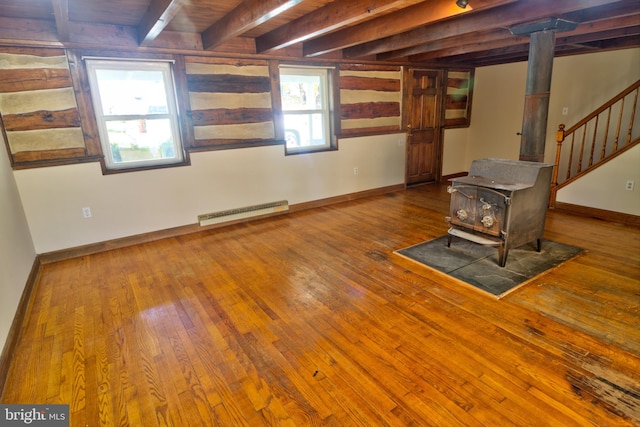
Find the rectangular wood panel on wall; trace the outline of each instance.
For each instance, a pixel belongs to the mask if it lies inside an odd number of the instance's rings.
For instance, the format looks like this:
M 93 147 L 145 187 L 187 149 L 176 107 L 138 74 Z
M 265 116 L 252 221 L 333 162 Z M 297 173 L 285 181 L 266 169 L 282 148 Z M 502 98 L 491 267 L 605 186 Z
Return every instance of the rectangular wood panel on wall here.
M 24 168 L 75 161 L 86 157 L 85 143 L 66 54 L 62 49 L 3 48 L 0 52 L 0 113 L 2 120 L 2 127 L 13 168 Z
M 271 95 L 271 81 L 268 62 L 263 60 L 252 60 L 197 57 L 185 57 L 191 116 L 194 133 L 194 149 L 237 148 L 249 146 L 269 145 L 275 143 L 275 135 Z
M 339 82 L 340 94 L 340 110 L 341 136 L 350 136 L 390 132 L 397 132 L 401 130 L 401 109 L 402 95 L 401 88 L 402 70 L 400 66 L 343 65 L 340 68 L 340 78 Z

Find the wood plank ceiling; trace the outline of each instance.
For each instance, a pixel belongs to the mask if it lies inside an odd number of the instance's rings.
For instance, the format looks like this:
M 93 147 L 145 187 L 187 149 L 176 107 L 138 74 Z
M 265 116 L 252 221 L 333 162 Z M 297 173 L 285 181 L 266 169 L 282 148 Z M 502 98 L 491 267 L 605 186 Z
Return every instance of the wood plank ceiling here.
M 299 59 L 321 58 L 429 64 L 447 66 L 481 66 L 527 60 L 529 37 L 512 35 L 509 29 L 515 26 L 558 18 L 578 23 L 577 29 L 556 34 L 556 56 L 569 55 L 640 46 L 640 0 L 469 0 L 465 9 L 456 5 L 456 0 L 210 0 L 0 0 L 0 46 L 103 47 L 132 50 L 161 50 L 209 53 L 261 54 Z

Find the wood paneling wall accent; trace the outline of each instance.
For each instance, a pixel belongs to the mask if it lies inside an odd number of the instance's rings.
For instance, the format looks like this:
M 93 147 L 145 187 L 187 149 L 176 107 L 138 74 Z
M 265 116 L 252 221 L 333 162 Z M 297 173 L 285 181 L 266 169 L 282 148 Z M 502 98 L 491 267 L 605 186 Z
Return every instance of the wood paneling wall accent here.
M 339 73 L 341 135 L 346 136 L 378 133 L 397 132 L 401 130 L 401 108 L 402 94 L 401 90 L 402 68 L 398 66 L 341 65 Z
M 445 111 L 444 125 L 446 128 L 465 127 L 470 125 L 471 103 L 472 97 L 474 70 L 465 70 L 463 71 L 447 71 L 446 86 Z
M 27 166 L 33 164 L 49 164 L 63 160 L 67 161 L 86 157 L 85 143 L 68 63 L 65 51 L 60 49 L 5 48 L 0 53 L 0 113 L 11 162 L 14 167 Z
M 83 52 L 53 48 L 22 48 L 2 47 L 0 51 L 0 125 L 14 169 L 18 169 L 101 160 L 102 156 L 89 89 L 81 58 L 82 54 L 139 58 L 167 57 L 163 54 L 124 52 Z M 232 58 L 186 55 L 173 55 L 181 110 L 189 113 L 181 116 L 184 147 L 188 152 L 284 144 L 280 120 L 277 61 L 264 59 Z M 338 137 L 347 137 L 402 132 L 402 65 L 341 64 L 335 69 L 337 84 L 333 87 L 337 113 L 335 126 Z M 456 70 L 448 73 L 445 127 L 469 126 L 473 70 Z
M 253 60 L 198 57 L 185 57 L 191 115 L 194 135 L 194 149 L 215 147 L 222 148 L 237 148 L 247 146 L 272 145 L 280 142 L 275 140 L 271 94 L 271 83 L 268 60 Z

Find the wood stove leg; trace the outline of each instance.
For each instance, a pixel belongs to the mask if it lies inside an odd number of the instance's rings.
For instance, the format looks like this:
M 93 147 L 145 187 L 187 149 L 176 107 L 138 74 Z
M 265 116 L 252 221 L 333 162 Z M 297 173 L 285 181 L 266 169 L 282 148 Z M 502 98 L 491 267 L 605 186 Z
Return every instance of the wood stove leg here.
M 508 252 L 508 247 L 507 249 L 506 245 L 503 244 L 498 247 L 498 254 L 499 256 L 498 263 L 500 267 L 504 267 L 506 265 L 506 261 Z
M 447 247 L 450 247 L 451 246 L 452 238 L 453 237 L 450 233 L 448 236 L 447 243 Z
M 537 252 L 541 252 L 541 238 L 538 238 L 537 241 Z

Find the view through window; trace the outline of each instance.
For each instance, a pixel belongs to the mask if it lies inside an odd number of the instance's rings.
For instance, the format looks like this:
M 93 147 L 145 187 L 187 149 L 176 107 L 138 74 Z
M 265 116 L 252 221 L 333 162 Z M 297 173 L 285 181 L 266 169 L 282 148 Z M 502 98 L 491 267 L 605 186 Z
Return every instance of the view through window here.
M 280 70 L 280 88 L 284 121 L 284 130 L 287 153 L 291 153 L 315 151 L 320 151 L 332 148 L 331 140 L 330 111 L 329 107 L 330 101 L 328 94 L 329 82 L 329 70 L 325 68 L 309 68 L 282 66 Z
M 170 63 L 164 62 L 124 61 L 99 59 L 85 59 L 92 93 L 95 112 L 107 169 L 117 169 L 136 168 L 181 163 L 184 157 L 179 131 L 175 95 Z

